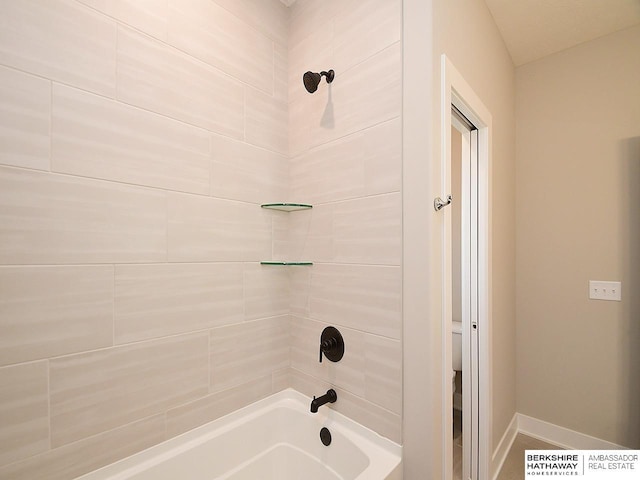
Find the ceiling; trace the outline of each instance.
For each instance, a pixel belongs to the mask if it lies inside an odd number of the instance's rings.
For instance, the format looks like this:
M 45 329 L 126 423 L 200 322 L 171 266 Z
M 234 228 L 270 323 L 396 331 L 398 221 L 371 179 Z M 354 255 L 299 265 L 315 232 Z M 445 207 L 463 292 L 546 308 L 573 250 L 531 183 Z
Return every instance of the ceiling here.
M 640 0 L 485 0 L 494 18 L 514 62 L 518 66 L 579 44 L 632 26 L 640 23 Z
M 579 44 L 635 25 L 640 24 L 640 0 L 485 0 L 494 18 L 514 62 L 518 66 Z M 291 6 L 297 0 L 281 0 L 286 6 Z

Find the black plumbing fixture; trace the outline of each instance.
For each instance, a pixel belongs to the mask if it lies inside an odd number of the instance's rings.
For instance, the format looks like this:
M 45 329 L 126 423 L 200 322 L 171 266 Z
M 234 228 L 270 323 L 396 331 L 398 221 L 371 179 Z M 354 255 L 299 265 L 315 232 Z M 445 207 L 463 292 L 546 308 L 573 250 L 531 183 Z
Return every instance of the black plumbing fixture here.
M 303 82 L 306 89 L 309 93 L 314 93 L 317 89 L 320 82 L 321 82 L 322 76 L 325 76 L 328 84 L 330 84 L 334 80 L 335 74 L 334 70 L 330 70 L 328 71 L 323 71 L 319 73 L 308 71 L 303 75 Z
M 321 335 L 320 343 L 319 362 L 322 362 L 323 354 L 329 360 L 333 362 L 337 362 L 343 358 L 345 346 L 343 338 L 340 332 L 334 326 L 329 326 L 324 329 Z
M 336 402 L 337 398 L 337 394 L 334 389 L 329 389 L 326 394 L 321 396 L 317 398 L 315 396 L 311 402 L 310 409 L 311 413 L 317 413 L 319 407 L 328 403 L 332 403 Z
M 328 446 L 331 444 L 332 438 L 331 433 L 328 428 L 324 427 L 320 430 L 320 438 L 323 445 Z

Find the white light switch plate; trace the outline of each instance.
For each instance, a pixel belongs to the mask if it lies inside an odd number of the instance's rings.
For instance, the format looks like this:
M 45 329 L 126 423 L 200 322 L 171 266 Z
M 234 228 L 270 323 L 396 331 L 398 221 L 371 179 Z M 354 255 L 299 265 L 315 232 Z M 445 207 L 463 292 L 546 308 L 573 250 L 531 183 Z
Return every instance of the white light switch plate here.
M 614 301 L 621 301 L 621 282 L 603 281 L 589 281 L 589 298 L 592 299 Z

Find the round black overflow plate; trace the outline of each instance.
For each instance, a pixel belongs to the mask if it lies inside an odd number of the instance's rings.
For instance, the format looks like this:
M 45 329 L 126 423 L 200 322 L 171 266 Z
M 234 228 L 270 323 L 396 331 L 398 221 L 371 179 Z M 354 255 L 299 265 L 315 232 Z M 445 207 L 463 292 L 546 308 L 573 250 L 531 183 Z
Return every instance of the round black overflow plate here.
M 323 427 L 320 431 L 320 438 L 323 444 L 326 446 L 330 445 L 332 440 L 330 431 L 325 427 Z

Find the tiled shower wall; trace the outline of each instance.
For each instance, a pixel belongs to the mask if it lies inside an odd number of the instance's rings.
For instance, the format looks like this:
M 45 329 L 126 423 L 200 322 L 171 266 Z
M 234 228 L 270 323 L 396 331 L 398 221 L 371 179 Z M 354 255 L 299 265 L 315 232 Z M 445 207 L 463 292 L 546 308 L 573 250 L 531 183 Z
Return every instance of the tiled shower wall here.
M 313 267 L 292 272 L 291 367 L 291 385 L 309 395 L 322 393 L 330 384 L 336 386 L 338 400 L 333 407 L 387 437 L 401 442 L 402 375 L 401 258 L 401 73 L 401 0 L 298 0 L 291 8 L 289 64 L 289 150 L 291 158 L 291 199 L 314 204 L 313 210 L 290 213 L 288 217 L 287 253 L 294 259 L 315 261 Z M 340 363 L 318 362 L 318 338 L 323 328 L 330 324 L 338 326 L 346 342 L 345 356 Z M 307 70 L 319 71 L 335 69 L 335 81 L 329 86 L 323 81 L 316 93 L 310 95 L 302 88 L 301 73 Z
M 290 385 L 311 396 L 335 385 L 340 398 L 333 407 L 397 442 L 401 436 L 401 133 L 401 0 L 299 0 L 289 11 L 277 0 L 22 0 L 0 3 L 0 265 L 0 478 L 67 479 L 194 427 Z M 317 363 L 319 331 L 327 324 L 339 326 L 347 342 L 345 358 L 339 364 Z M 336 81 L 310 96 L 301 88 L 303 71 L 335 69 Z M 286 200 L 314 203 L 312 211 L 286 213 L 263 211 L 259 203 Z M 314 266 L 288 270 L 258 265 L 259 259 L 314 260 Z
M 287 83 L 288 11 L 278 0 L 22 0 L 0 2 L 0 308 L 0 479 L 68 479 L 151 445 L 288 386 L 289 350 L 289 279 L 286 270 L 259 266 L 258 261 L 272 257 L 273 214 L 260 208 L 259 203 L 285 199 L 288 189 Z

